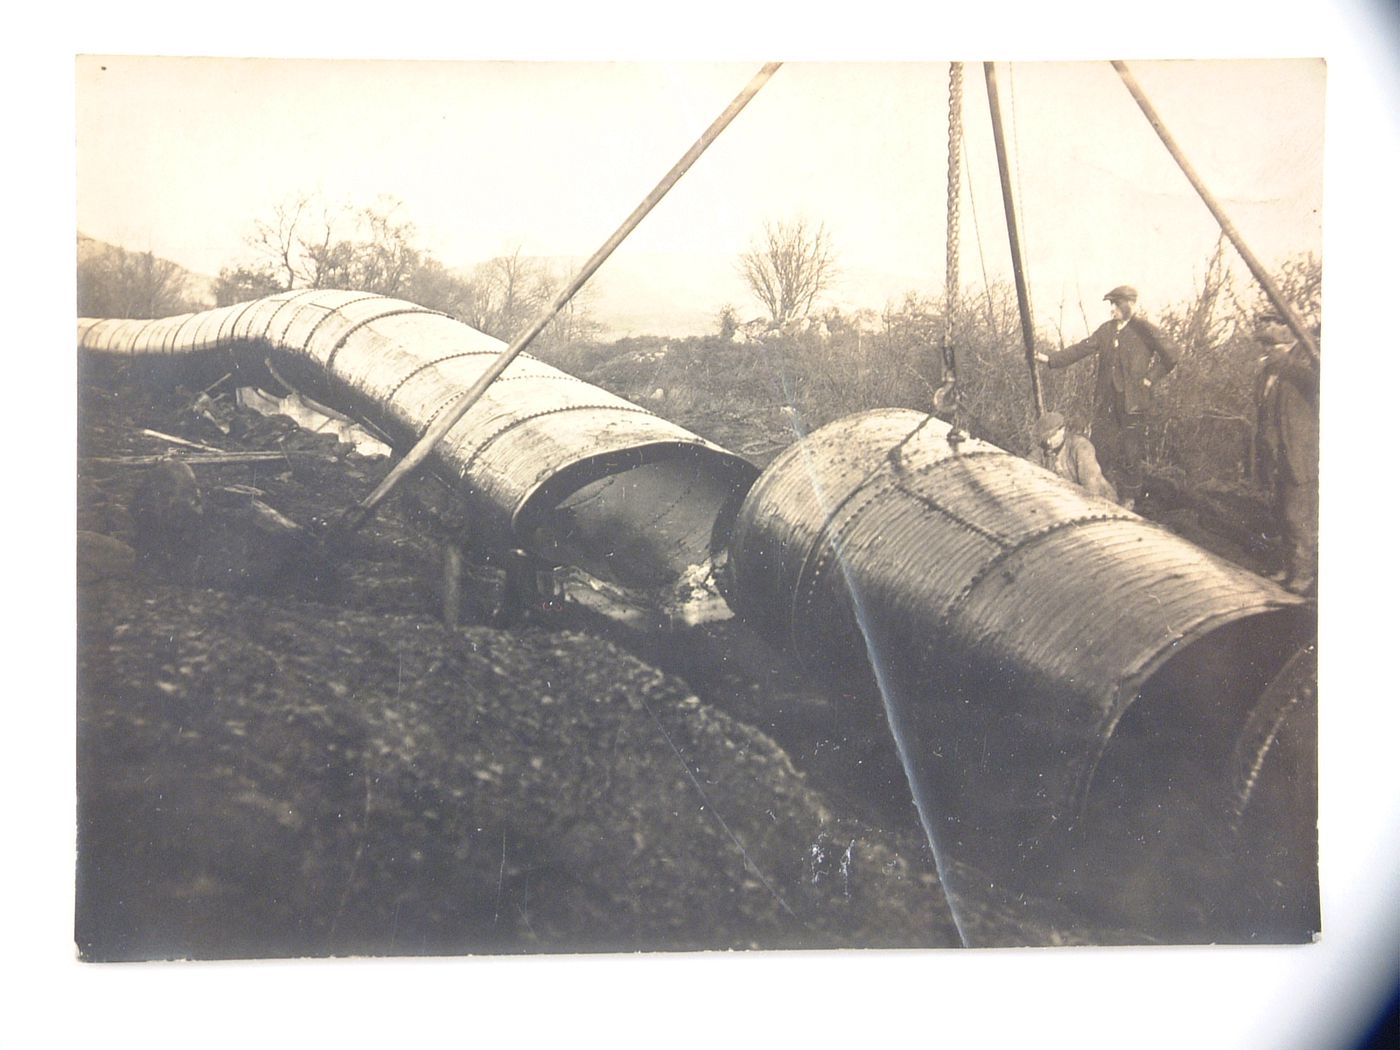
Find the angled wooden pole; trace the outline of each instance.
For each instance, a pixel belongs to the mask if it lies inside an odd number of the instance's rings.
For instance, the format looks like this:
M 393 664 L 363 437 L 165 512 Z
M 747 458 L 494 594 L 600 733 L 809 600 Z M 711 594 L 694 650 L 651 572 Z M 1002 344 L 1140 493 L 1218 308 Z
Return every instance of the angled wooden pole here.
M 1030 377 L 1032 395 L 1037 418 L 1044 414 L 1044 404 L 1035 357 L 1034 333 L 1015 210 L 994 66 L 993 62 L 985 62 L 984 69 L 996 153 L 1009 237 L 1025 354 Z
M 1320 358 L 1318 345 L 1293 307 L 1285 298 L 1261 263 L 1244 242 L 1238 231 L 1166 128 L 1161 119 L 1124 62 L 1114 60 L 1112 64 L 1128 90 L 1171 155 L 1198 193 L 1226 236 L 1234 246 L 1274 307 L 1285 320 L 1294 335 L 1316 360 Z
M 782 63 L 767 63 L 619 227 L 584 265 L 541 314 L 509 344 L 452 409 L 443 413 L 425 432 L 415 445 L 366 498 L 344 515 L 341 525 L 347 532 L 359 528 L 405 476 L 420 466 L 447 433 L 479 399 L 487 388 L 540 333 L 620 244 L 667 193 L 776 72 Z

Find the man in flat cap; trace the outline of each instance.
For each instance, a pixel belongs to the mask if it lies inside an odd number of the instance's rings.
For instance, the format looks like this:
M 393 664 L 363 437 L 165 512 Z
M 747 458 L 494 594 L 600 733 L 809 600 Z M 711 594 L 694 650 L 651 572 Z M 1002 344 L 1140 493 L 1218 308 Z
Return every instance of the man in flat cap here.
M 1257 428 L 1256 449 L 1259 479 L 1271 488 L 1283 545 L 1285 587 L 1295 594 L 1315 594 L 1317 563 L 1318 466 L 1319 462 L 1318 363 L 1280 316 L 1269 313 L 1256 319 L 1255 337 L 1261 348 L 1261 370 L 1257 390 Z
M 1143 466 L 1146 450 L 1146 423 L 1154 384 L 1174 368 L 1181 352 L 1168 336 L 1136 314 L 1138 292 L 1125 284 L 1109 291 L 1103 298 L 1110 304 L 1111 318 L 1084 340 L 1052 354 L 1037 354 L 1036 359 L 1052 368 L 1062 368 L 1095 354 L 1098 359 L 1091 434 L 1103 454 L 1105 464 L 1123 499 L 1123 505 L 1131 510 L 1143 494 Z
M 1050 458 L 1049 466 L 1060 476 L 1082 487 L 1090 494 L 1116 503 L 1118 499 L 1115 489 L 1102 473 L 1094 446 L 1087 437 L 1069 431 L 1064 417 L 1061 413 L 1052 411 L 1041 416 L 1036 425 L 1037 442 Z

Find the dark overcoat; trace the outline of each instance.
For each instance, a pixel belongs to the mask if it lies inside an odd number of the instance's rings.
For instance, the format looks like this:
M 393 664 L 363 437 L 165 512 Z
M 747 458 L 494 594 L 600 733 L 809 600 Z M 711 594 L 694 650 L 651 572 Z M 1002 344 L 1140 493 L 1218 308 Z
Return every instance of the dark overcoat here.
M 1115 321 L 1107 321 L 1085 339 L 1060 351 L 1048 354 L 1048 368 L 1063 368 L 1096 353 L 1098 359 L 1094 402 L 1096 419 L 1136 415 L 1146 412 L 1151 403 L 1151 389 L 1143 384 L 1144 377 L 1155 383 L 1175 367 L 1180 357 L 1179 348 L 1164 332 L 1142 318 L 1134 316 L 1120 329 Z
M 1319 458 L 1318 367 L 1307 349 L 1296 343 L 1286 354 L 1267 361 L 1261 374 L 1258 395 L 1258 442 L 1263 478 L 1295 484 L 1305 484 L 1317 478 Z

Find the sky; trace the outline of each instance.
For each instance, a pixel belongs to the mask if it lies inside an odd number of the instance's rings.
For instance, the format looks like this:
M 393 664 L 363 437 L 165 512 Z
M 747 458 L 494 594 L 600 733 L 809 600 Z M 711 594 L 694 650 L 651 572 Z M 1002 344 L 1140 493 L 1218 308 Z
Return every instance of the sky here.
M 589 257 L 757 70 L 758 63 L 592 63 L 281 60 L 86 56 L 77 61 L 77 225 L 88 236 L 166 257 L 207 276 L 239 257 L 253 221 L 296 193 L 316 193 L 333 206 L 398 198 L 422 245 L 452 267 L 515 251 L 579 261 Z M 880 307 L 910 289 L 934 295 L 944 287 L 948 62 L 795 62 L 786 64 L 622 246 L 597 277 L 650 275 L 632 294 L 651 297 L 653 316 L 712 317 L 725 301 L 753 311 L 733 264 L 767 222 L 800 218 L 826 226 L 842 272 L 827 299 L 844 307 Z M 1039 323 L 1078 330 L 1104 316 L 1103 292 L 1121 283 L 1136 285 L 1147 310 L 1190 296 L 1219 230 L 1107 62 L 1017 62 L 997 66 L 1024 258 Z M 1303 251 L 1321 255 L 1325 62 L 1298 60 L 1133 62 L 1131 68 L 1172 132 L 1256 253 L 1270 266 Z M 1010 262 L 982 65 L 965 65 L 961 284 L 1011 279 Z
M 11 513 L 5 517 L 12 593 L 9 735 L 24 744 L 0 769 L 0 810 L 20 861 L 7 867 L 6 985 L 17 990 L 0 1021 L 0 1041 L 29 1045 L 187 1046 L 369 1045 L 489 1038 L 501 1042 L 662 1039 L 674 1049 L 738 1042 L 1085 1046 L 1342 1049 L 1400 960 L 1400 783 L 1394 759 L 1400 710 L 1393 702 L 1395 561 L 1386 547 L 1395 401 L 1392 242 L 1400 221 L 1400 21 L 1390 0 L 1178 0 L 1170 5 L 1128 5 L 1116 0 L 948 5 L 881 0 L 838 6 L 735 0 L 678 6 L 605 0 L 460 7 L 409 0 L 365 10 L 243 0 L 234 8 L 134 1 L 40 5 L 16 23 L 6 64 L 9 237 L 25 251 L 7 253 L 12 381 L 25 392 L 2 417 L 12 444 Z M 1182 99 L 1147 59 L 1327 58 L 1324 166 L 1327 354 L 1323 385 L 1320 820 L 1324 936 L 1314 946 L 1045 951 L 794 953 L 591 959 L 351 961 L 93 968 L 72 955 L 74 512 L 73 228 L 208 270 L 276 196 L 305 184 L 307 164 L 267 150 L 319 142 L 314 178 L 328 193 L 399 192 L 443 259 L 462 262 L 505 249 L 586 254 L 599 244 L 764 60 L 791 61 L 622 250 L 735 253 L 764 219 L 802 208 L 827 222 L 847 259 L 942 275 L 943 76 L 947 59 L 1014 61 L 1015 109 L 1003 68 L 1003 104 L 1018 131 L 1033 298 L 1044 313 L 1073 281 L 1093 300 L 1100 287 L 1137 282 L 1150 313 L 1205 255 L 1165 155 L 1126 149 L 1147 131 L 1117 84 L 1040 93 L 1030 62 L 1125 59 L 1260 256 L 1307 247 L 1307 193 L 1290 190 L 1289 171 L 1312 183 L 1313 117 L 1305 118 L 1294 157 L 1289 86 L 1276 79 L 1246 107 L 1241 84 Z M 98 129 L 73 56 L 110 54 L 509 60 L 727 60 L 697 88 L 654 77 L 639 88 L 575 85 L 547 96 L 571 115 L 550 126 L 553 149 L 521 155 L 522 117 L 505 118 L 499 83 L 462 98 L 440 87 L 442 106 L 395 105 L 389 87 L 270 91 L 245 77 L 228 89 L 186 83 L 102 118 L 122 135 Z M 791 131 L 778 120 L 806 80 L 798 61 L 924 62 L 917 106 L 890 86 L 861 106 L 827 98 Z M 970 151 L 984 242 L 998 229 L 986 142 Z M 1129 192 L 1174 245 L 1130 238 L 1113 225 Z M 401 160 L 391 149 L 403 128 L 442 129 L 441 149 Z M 586 154 L 599 136 L 629 161 L 594 171 Z M 1296 196 L 1293 221 L 1259 221 L 1252 209 Z M 971 76 L 966 110 L 970 137 L 985 113 Z M 1063 96 L 1063 111 L 1038 133 L 1031 114 Z M 347 105 L 327 126 L 308 115 L 330 97 Z M 1283 121 L 1264 128 L 1254 104 Z M 596 111 L 586 100 L 635 106 Z

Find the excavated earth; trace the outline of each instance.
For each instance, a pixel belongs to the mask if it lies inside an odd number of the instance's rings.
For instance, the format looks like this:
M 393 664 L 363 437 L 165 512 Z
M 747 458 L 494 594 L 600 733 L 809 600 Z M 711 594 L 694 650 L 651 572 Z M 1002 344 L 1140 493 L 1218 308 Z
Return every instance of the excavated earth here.
M 934 947 L 960 943 L 877 703 L 808 681 L 733 620 L 692 628 L 630 628 L 569 601 L 545 618 L 506 630 L 487 626 L 503 576 L 484 554 L 468 554 L 458 627 L 443 625 L 443 539 L 462 524 L 450 493 L 433 477 L 416 478 L 351 540 L 326 547 L 295 527 L 330 520 L 367 493 L 388 468 L 331 438 L 233 406 L 229 390 L 194 412 L 189 392 L 147 389 L 123 376 L 80 375 L 78 493 L 78 845 L 76 943 L 85 960 L 779 948 Z M 175 503 L 152 508 L 150 456 L 190 453 L 149 430 L 234 453 L 278 452 L 276 460 L 194 465 L 201 511 L 190 525 Z M 987 939 L 1043 943 L 1062 933 L 1018 928 L 1013 917 L 991 912 L 961 918 Z M 269 529 L 267 507 L 283 519 Z
M 79 376 L 78 493 L 78 842 L 76 942 L 85 960 L 944 946 L 1134 942 L 1133 931 L 1095 927 L 1045 901 L 963 902 L 955 923 L 873 687 L 809 678 L 734 618 L 690 626 L 653 607 L 609 611 L 571 582 L 564 601 L 505 627 L 493 626 L 505 575 L 488 552 L 467 548 L 454 627 L 444 613 L 444 552 L 471 535 L 471 520 L 448 487 L 428 474 L 410 479 L 354 537 L 327 540 L 323 526 L 365 496 L 389 469 L 334 437 L 240 407 L 227 387 L 206 396 L 85 366 Z M 1165 509 L 1173 528 L 1257 569 L 1252 529 L 1227 501 Z M 676 421 L 765 463 L 791 430 L 705 413 Z M 1238 542 L 1206 528 L 1208 514 L 1231 519 Z M 995 880 L 959 868 L 962 885 Z M 212 449 L 242 459 L 202 463 Z M 194 471 L 155 461 L 173 453 Z

